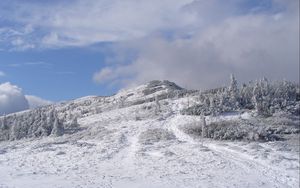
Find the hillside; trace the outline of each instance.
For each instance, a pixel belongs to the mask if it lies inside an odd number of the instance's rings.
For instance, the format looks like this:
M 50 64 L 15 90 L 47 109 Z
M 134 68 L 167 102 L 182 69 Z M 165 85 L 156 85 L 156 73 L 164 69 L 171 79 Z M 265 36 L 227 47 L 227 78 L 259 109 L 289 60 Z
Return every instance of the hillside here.
M 270 82 L 265 79 L 243 85 L 239 88 L 233 76 L 230 85 L 225 88 L 220 88 L 203 92 L 184 89 L 169 81 L 153 81 L 135 88 L 123 90 L 112 96 L 101 97 L 97 96 L 90 96 L 70 101 L 21 112 L 0 117 L 0 187 L 125 187 L 160 187 L 164 188 L 185 187 L 299 187 L 299 174 L 300 92 L 299 85 L 285 81 L 279 82 Z

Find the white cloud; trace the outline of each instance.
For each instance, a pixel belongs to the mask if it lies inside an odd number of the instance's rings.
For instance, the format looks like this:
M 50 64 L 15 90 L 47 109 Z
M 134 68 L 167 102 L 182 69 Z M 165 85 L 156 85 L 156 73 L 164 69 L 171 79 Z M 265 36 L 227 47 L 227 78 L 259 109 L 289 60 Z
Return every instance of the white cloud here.
M 71 3 L 59 2 L 45 5 L 38 3 L 32 3 L 24 1 L 13 1 L 9 3 L 12 8 L 8 10 L 1 10 L 0 17 L 5 20 L 17 23 L 21 26 L 6 29 L 2 35 L 8 35 L 5 41 L 11 40 L 13 45 L 20 48 L 21 47 L 33 48 L 38 46 L 43 47 L 53 47 L 76 46 L 88 45 L 99 42 L 105 42 L 129 40 L 146 36 L 158 30 L 167 30 L 173 28 L 183 28 L 196 24 L 196 15 L 181 9 L 194 0 L 183 0 L 179 1 L 169 0 L 154 0 L 148 1 L 126 0 L 98 0 L 92 1 L 78 0 Z
M 113 73 L 115 72 L 111 69 L 113 68 L 107 67 L 106 67 L 102 69 L 98 72 L 94 74 L 93 79 L 96 82 L 101 83 L 105 83 L 105 82 L 116 78 L 117 75 Z
M 2 71 L 0 71 L 0 77 L 3 77 L 7 75 Z
M 184 86 L 201 88 L 212 87 L 223 84 L 230 73 L 235 73 L 240 80 L 244 81 L 264 76 L 274 79 L 285 78 L 298 81 L 299 74 L 299 0 L 269 0 L 265 1 L 239 0 L 182 0 L 178 1 L 170 0 L 153 0 L 149 1 L 127 0 L 96 0 L 92 1 L 78 0 L 70 2 L 65 0 L 44 4 L 31 1 L 13 0 L 10 4 L 12 8 L 0 11 L 1 19 L 15 23 L 13 28 L 0 28 L 0 44 L 11 44 L 20 49 L 36 48 L 50 48 L 89 45 L 100 42 L 113 42 L 117 50 L 116 55 L 125 56 L 118 50 L 130 49 L 135 52 L 136 58 L 129 63 L 121 62 L 124 57 L 117 57 L 109 60 L 108 66 L 94 74 L 93 79 L 103 84 L 114 84 L 131 85 L 155 79 L 167 79 L 175 81 Z
M 29 105 L 28 106 L 28 102 L 22 92 L 21 88 L 18 87 L 9 83 L 2 83 L 4 84 L 0 84 L 0 115 L 11 113 L 28 109 Z
M 35 43 L 32 36 L 36 34 L 32 30 L 28 30 L 28 26 L 11 26 L 1 27 L 0 25 L 0 45 L 3 49 L 10 50 L 26 50 L 31 49 L 36 47 L 34 43 Z M 1 13 L 6 11 L 2 10 L 0 5 L 0 12 L 1 10 L 0 17 L 5 19 L 5 15 L 1 15 Z
M 6 8 L 0 7 L 0 18 L 8 23 L 13 23 L 1 28 L 0 29 L 0 43 L 4 45 L 10 44 L 16 49 L 21 49 L 21 50 L 33 48 L 76 46 L 81 46 L 101 42 L 116 42 L 146 37 L 161 32 L 174 32 L 181 35 L 190 35 L 195 33 L 204 28 L 223 21 L 225 19 L 243 14 L 255 13 L 269 9 L 265 12 L 275 12 L 282 9 L 287 9 L 299 12 L 299 0 L 269 0 L 264 2 L 248 0 L 243 1 L 237 0 L 212 0 L 208 1 L 204 0 L 182 0 L 178 1 L 170 0 L 153 0 L 149 1 L 127 0 L 95 0 L 91 1 L 81 0 L 71 1 L 65 0 L 40 3 L 37 1 L 32 1 L 13 0 L 7 2 Z
M 36 96 L 30 95 L 25 95 L 25 97 L 27 100 L 29 104 L 29 108 L 31 109 L 42 106 L 49 105 L 53 103 L 52 101 L 46 100 Z
M 217 17 L 204 28 L 198 30 L 193 34 L 185 38 L 180 37 L 170 40 L 160 37 L 151 37 L 145 40 L 141 40 L 123 46 L 132 48 L 137 51 L 137 58 L 130 64 L 123 65 L 118 62 L 117 64 L 109 65 L 95 74 L 100 77 L 102 81 L 131 85 L 143 83 L 155 79 L 166 79 L 174 81 L 183 86 L 194 88 L 206 88 L 220 86 L 226 83 L 231 72 L 235 73 L 238 78 L 243 82 L 265 76 L 272 79 L 286 79 L 298 81 L 299 75 L 299 10 L 289 8 L 290 4 L 283 1 L 279 1 L 288 7 L 279 13 L 275 8 L 268 10 L 268 12 L 254 12 L 233 16 L 229 13 L 222 12 L 222 15 L 230 15 L 223 17 Z M 217 10 L 220 8 L 217 4 L 210 5 Z M 200 13 L 204 19 L 203 12 Z M 294 3 L 297 1 L 289 1 Z
M 1 84 L 0 85 L 0 115 L 12 113 L 29 109 L 30 108 L 35 108 L 41 106 L 48 105 L 52 103 L 51 101 L 45 100 L 35 96 L 29 95 L 24 95 L 21 88 L 8 82 L 5 83 Z
M 91 1 L 81 0 L 71 1 L 63 0 L 45 4 L 43 3 L 15 0 L 8 3 L 11 9 L 5 9 L 1 10 L 0 17 L 4 20 L 15 23 L 13 28 L 7 27 L 2 29 L 7 39 L 11 39 L 12 43 L 18 47 L 22 47 L 33 48 L 37 46 L 48 47 L 77 46 L 87 45 L 99 42 L 114 41 L 122 41 L 144 37 L 160 31 L 174 31 L 192 34 L 197 30 L 221 21 L 226 18 L 246 13 L 254 13 L 268 9 L 271 5 L 276 12 L 278 7 L 287 8 L 298 7 L 297 0 L 269 0 L 262 2 L 250 2 L 253 0 L 229 0 L 225 1 L 221 0 L 182 0 L 178 1 L 170 0 L 153 0 L 149 1 L 127 0 L 95 0 Z
M 42 61 L 32 61 L 32 62 L 16 63 L 8 64 L 7 66 L 9 67 L 18 68 L 26 66 L 30 66 L 32 67 L 37 66 L 35 67 L 49 68 L 53 66 L 53 64 Z

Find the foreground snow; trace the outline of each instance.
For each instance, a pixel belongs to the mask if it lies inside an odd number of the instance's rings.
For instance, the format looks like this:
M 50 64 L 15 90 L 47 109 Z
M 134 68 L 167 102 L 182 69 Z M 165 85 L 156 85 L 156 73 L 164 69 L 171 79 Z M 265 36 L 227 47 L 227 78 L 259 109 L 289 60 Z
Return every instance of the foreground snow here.
M 17 187 L 27 188 L 38 187 L 42 188 L 65 187 L 126 187 L 149 187 L 158 188 L 189 187 L 193 188 L 202 187 L 299 187 L 299 142 L 297 137 L 284 141 L 262 143 L 256 142 L 249 143 L 245 142 L 214 141 L 208 140 L 194 139 L 183 133 L 178 129 L 178 125 L 196 120 L 194 118 L 171 113 L 160 116 L 146 117 L 139 113 L 141 120 L 136 121 L 135 107 L 114 110 L 80 119 L 79 122 L 84 129 L 72 135 L 67 135 L 57 138 L 50 137 L 37 140 L 25 140 L 0 143 L 0 188 Z M 147 138 L 140 137 L 148 130 L 156 130 L 169 133 L 175 136 L 158 138 L 150 134 L 144 134 Z

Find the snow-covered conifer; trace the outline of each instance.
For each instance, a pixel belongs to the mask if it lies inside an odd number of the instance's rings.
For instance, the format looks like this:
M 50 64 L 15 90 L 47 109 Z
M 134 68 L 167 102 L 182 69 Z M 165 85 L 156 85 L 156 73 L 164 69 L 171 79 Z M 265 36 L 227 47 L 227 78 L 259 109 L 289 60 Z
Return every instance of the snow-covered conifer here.
M 62 136 L 64 133 L 64 127 L 63 125 L 58 118 L 56 113 L 54 113 L 54 118 L 53 127 L 51 133 L 51 135 L 56 136 Z
M 216 106 L 216 102 L 214 96 L 211 96 L 209 100 L 210 100 L 210 109 L 209 109 L 211 113 L 212 117 L 213 116 L 217 115 L 218 111 Z
M 238 108 L 239 106 L 239 93 L 237 80 L 236 80 L 234 75 L 232 74 L 231 74 L 230 79 L 230 81 L 231 79 L 230 84 L 228 88 L 229 101 L 228 101 L 231 108 L 234 109 Z
M 68 127 L 75 129 L 79 127 L 78 121 L 76 116 L 74 116 L 71 121 L 70 124 L 70 126 Z
M 3 116 L 3 117 L 0 122 L 0 130 L 3 130 L 8 129 L 6 118 L 6 116 Z
M 202 119 L 202 126 L 201 130 L 202 128 L 201 135 L 202 133 L 202 138 L 206 138 L 208 136 L 207 133 L 206 120 L 204 116 L 200 119 Z
M 155 114 L 158 115 L 161 109 L 161 107 L 158 96 L 156 94 L 155 99 Z
M 13 122 L 10 132 L 10 140 L 16 140 L 20 138 L 20 121 L 19 123 L 16 117 L 15 115 L 13 121 Z

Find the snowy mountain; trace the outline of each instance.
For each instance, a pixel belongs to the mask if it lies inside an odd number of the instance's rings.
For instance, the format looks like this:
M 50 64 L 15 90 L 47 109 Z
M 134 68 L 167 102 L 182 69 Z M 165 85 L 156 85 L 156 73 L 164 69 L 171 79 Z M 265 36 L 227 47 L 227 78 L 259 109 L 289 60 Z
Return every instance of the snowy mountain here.
M 239 88 L 233 76 L 228 87 L 205 91 L 189 90 L 180 87 L 170 81 L 153 81 L 135 88 L 123 90 L 112 96 L 90 96 L 62 103 L 51 105 L 0 117 L 0 187 L 121 187 L 151 187 L 155 188 L 192 187 L 299 187 L 299 176 L 300 90 L 298 84 L 284 81 L 280 82 L 270 82 L 265 79 L 255 82 L 244 84 Z

